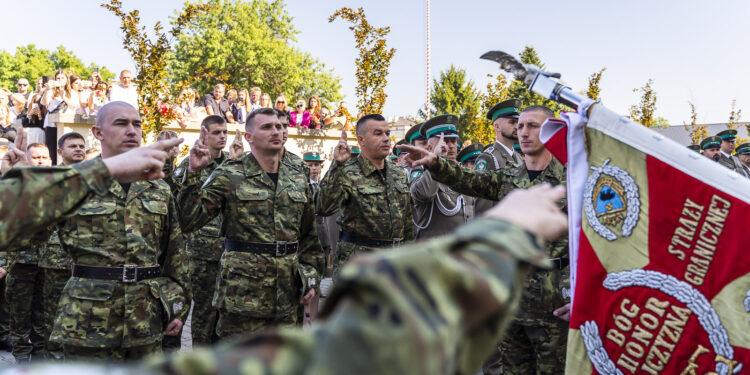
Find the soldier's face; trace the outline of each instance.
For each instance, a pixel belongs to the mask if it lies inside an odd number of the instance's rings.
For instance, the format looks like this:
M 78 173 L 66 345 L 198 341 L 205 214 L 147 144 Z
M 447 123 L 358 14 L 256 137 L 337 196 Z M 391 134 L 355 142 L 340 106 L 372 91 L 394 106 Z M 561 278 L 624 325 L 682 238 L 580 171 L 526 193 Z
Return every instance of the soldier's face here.
M 747 166 L 750 167 L 750 154 L 739 154 L 738 157 L 741 162 Z
M 523 153 L 529 155 L 538 155 L 546 149 L 539 139 L 539 137 L 541 126 L 547 118 L 545 113 L 541 111 L 529 111 L 521 113 L 519 120 L 518 118 L 517 134 L 520 146 Z
M 251 148 L 252 152 L 258 151 L 262 153 L 267 152 L 280 152 L 283 147 L 283 127 L 276 115 L 266 115 L 260 114 L 254 117 L 254 125 L 249 131 L 245 133 L 245 138 Z
M 282 142 L 284 145 L 287 141 L 288 137 L 288 135 L 289 117 L 285 116 L 278 116 L 279 120 L 283 128 L 282 133 Z
M 518 139 L 517 134 L 517 129 L 518 119 L 512 118 L 497 118 L 493 124 L 495 128 L 496 135 L 500 134 L 499 135 L 507 139 L 514 140 L 514 141 Z
M 213 150 L 221 150 L 225 147 L 227 139 L 227 127 L 226 123 L 222 124 L 213 124 L 209 125 L 207 134 L 206 139 L 206 146 Z
M 703 155 L 717 162 L 720 158 L 720 148 L 718 147 L 712 147 L 703 150 Z
M 105 158 L 117 155 L 135 148 L 139 147 L 142 139 L 142 125 L 139 113 L 134 107 L 127 105 L 121 105 L 107 111 L 106 116 L 102 122 L 102 126 L 96 126 L 92 127 L 92 132 L 97 139 L 101 141 L 102 150 L 101 155 Z
M 46 147 L 31 147 L 28 151 L 28 162 L 30 166 L 35 167 L 44 166 L 48 167 L 51 166 L 51 160 L 50 156 L 49 151 Z
M 364 131 L 357 136 L 358 142 L 360 146 L 361 152 L 370 158 L 375 159 L 384 159 L 390 154 L 391 150 L 390 128 L 387 122 L 371 119 L 367 121 Z
M 305 161 L 308 166 L 310 170 L 310 179 L 314 181 L 318 181 L 319 179 L 322 168 L 322 163 L 317 161 Z
M 68 166 L 74 164 L 84 161 L 85 157 L 85 144 L 84 140 L 75 138 L 69 138 L 63 144 L 62 148 L 58 148 L 58 153 L 62 160 L 64 165 Z
M 735 140 L 727 141 L 729 140 L 722 140 L 721 145 L 721 151 L 724 151 L 722 152 L 732 155 L 730 154 L 734 151 L 735 145 Z

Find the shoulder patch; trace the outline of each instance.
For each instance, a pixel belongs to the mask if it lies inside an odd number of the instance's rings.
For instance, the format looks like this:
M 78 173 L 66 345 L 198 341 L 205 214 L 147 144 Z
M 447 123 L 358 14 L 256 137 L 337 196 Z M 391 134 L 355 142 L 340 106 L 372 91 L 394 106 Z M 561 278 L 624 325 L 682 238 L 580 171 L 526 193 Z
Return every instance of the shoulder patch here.
M 487 169 L 487 164 L 486 160 L 482 159 L 481 159 L 476 162 L 474 170 L 483 171 Z

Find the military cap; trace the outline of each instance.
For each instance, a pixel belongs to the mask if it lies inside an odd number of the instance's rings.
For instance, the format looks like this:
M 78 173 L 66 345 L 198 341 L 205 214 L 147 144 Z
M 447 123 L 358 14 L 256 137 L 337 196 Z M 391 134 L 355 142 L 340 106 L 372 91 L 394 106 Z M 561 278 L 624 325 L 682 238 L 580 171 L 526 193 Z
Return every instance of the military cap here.
M 716 136 L 711 136 L 702 140 L 700 144 L 701 149 L 706 150 L 704 149 L 711 148 L 720 148 L 722 139 L 720 137 Z
M 687 148 L 693 151 L 700 153 L 701 149 L 701 146 L 697 144 L 692 144 L 688 146 L 687 147 Z
M 303 155 L 303 160 L 306 161 L 317 161 L 322 162 L 323 160 L 320 154 L 320 153 L 313 151 L 309 152 L 305 152 Z
M 471 162 L 475 161 L 477 157 L 481 154 L 484 146 L 480 143 L 473 143 L 465 147 L 458 153 L 457 158 L 460 163 Z
M 354 156 L 359 155 L 361 151 L 360 152 L 360 147 L 356 145 L 352 146 L 351 147 L 351 155 Z
M 493 106 L 488 112 L 486 116 L 490 120 L 494 122 L 497 118 L 519 118 L 520 112 L 521 101 L 517 99 L 511 99 L 499 103 Z
M 456 115 L 448 114 L 444 114 L 432 118 L 423 123 L 420 129 L 420 132 L 422 136 L 428 139 L 432 137 L 438 137 L 442 135 L 447 138 L 458 138 L 456 126 L 458 123 L 458 118 Z
M 736 136 L 737 134 L 737 130 L 733 129 L 727 129 L 717 133 L 717 136 L 723 141 L 727 141 L 731 142 L 735 141 Z
M 408 145 L 409 143 L 404 139 L 402 139 L 395 143 L 392 153 L 393 155 L 397 156 L 401 154 L 401 153 L 405 153 L 405 151 L 395 148 L 400 145 Z
M 422 125 L 422 123 L 413 126 L 406 132 L 405 139 L 408 144 L 413 145 L 414 140 L 427 139 L 420 133 L 420 129 Z
M 736 147 L 736 154 L 741 155 L 739 154 L 746 155 L 750 154 L 750 143 L 744 143 Z

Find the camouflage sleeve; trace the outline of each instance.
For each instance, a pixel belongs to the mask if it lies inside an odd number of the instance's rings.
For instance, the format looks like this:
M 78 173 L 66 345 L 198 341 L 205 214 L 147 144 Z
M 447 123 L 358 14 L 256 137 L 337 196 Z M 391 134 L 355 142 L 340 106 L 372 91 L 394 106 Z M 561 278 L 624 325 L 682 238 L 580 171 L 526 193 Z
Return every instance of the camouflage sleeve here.
M 405 231 L 405 240 L 410 241 L 414 240 L 416 235 L 415 230 L 413 218 L 413 204 L 411 194 L 407 195 L 407 204 L 405 208 L 404 207 L 405 212 L 405 216 L 404 220 L 405 224 L 404 233 Z
M 300 231 L 299 272 L 303 286 L 302 296 L 311 288 L 318 288 L 320 284 L 320 280 L 325 272 L 326 260 L 324 252 L 319 239 L 316 224 L 312 189 L 308 183 L 306 190 L 308 202 L 304 207 L 302 217 Z
M 181 228 L 184 233 L 189 233 L 201 228 L 219 214 L 220 214 L 226 202 L 227 197 L 231 194 L 231 181 L 224 168 L 220 166 L 212 172 L 206 181 L 202 183 L 200 170 L 189 172 L 185 172 L 184 178 L 180 186 L 179 192 L 177 196 L 177 203 Z
M 438 189 L 438 183 L 431 176 L 430 171 L 426 171 L 414 180 L 412 180 L 410 187 L 411 197 L 414 201 L 422 203 L 430 203 L 434 198 Z
M 184 298 L 189 303 L 192 299 L 190 291 L 189 259 L 186 250 L 178 216 L 178 211 L 176 206 L 174 197 L 170 195 L 169 200 L 169 226 L 165 231 L 162 243 L 162 249 L 166 255 L 164 261 L 164 275 L 170 278 L 182 287 Z M 175 311 L 175 317 L 185 323 L 189 310 L 189 306 L 180 309 L 180 311 Z
M 174 174 L 176 159 L 168 158 L 165 162 L 164 166 L 163 166 L 162 170 L 165 176 L 163 180 L 167 183 L 173 195 L 176 195 L 176 191 L 180 188 L 175 180 Z
M 38 231 L 76 212 L 81 203 L 93 192 L 105 193 L 113 181 L 102 159 L 97 158 L 69 168 L 65 167 L 33 167 L 15 168 L 7 172 L 0 180 L 0 249 L 10 243 L 20 234 Z
M 343 163 L 334 160 L 326 174 L 320 183 L 319 190 L 317 194 L 315 210 L 318 215 L 329 216 L 333 214 L 338 210 L 341 203 L 347 199 L 347 192 L 342 188 L 343 178 Z
M 274 330 L 211 349 L 199 349 L 192 353 L 182 353 L 151 363 L 154 369 L 171 373 L 237 373 L 242 369 L 257 373 L 355 373 L 363 368 L 372 373 L 474 373 L 494 348 L 515 310 L 523 279 L 531 264 L 544 265 L 544 254 L 541 241 L 516 225 L 494 219 L 479 219 L 459 229 L 454 235 L 410 246 L 408 251 L 385 251 L 357 258 L 344 267 L 322 314 L 322 322 L 308 331 L 289 329 Z
M 503 170 L 485 171 L 477 171 L 465 168 L 456 163 L 452 162 L 445 158 L 439 157 L 437 163 L 428 169 L 436 176 L 432 177 L 437 181 L 444 183 L 456 192 L 474 197 L 492 200 L 498 200 L 504 180 Z

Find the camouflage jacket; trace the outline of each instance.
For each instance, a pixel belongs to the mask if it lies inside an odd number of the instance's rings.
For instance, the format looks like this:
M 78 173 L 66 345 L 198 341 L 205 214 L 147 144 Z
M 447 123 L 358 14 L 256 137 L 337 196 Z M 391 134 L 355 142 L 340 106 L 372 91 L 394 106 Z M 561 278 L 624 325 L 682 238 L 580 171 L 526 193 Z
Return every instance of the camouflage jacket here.
M 512 156 L 505 148 L 505 146 L 496 141 L 493 145 L 488 147 L 477 157 L 475 165 L 475 170 L 482 171 L 492 171 L 506 168 L 506 166 L 511 167 L 518 167 L 524 163 L 518 152 L 513 152 Z M 480 215 L 494 206 L 498 202 L 485 199 L 476 199 L 475 208 L 475 215 Z
M 224 250 L 224 238 L 220 235 L 222 223 L 222 216 L 220 213 L 211 221 L 199 229 L 191 233 L 185 233 L 187 250 L 188 255 L 192 258 L 213 261 L 219 261 Z M 186 157 L 175 170 L 173 175 L 173 179 L 176 189 L 179 189 L 179 182 L 187 171 L 189 167 L 189 157 Z M 214 158 L 207 167 L 201 170 L 200 184 L 202 184 L 220 164 Z M 229 159 L 229 153 L 222 151 L 222 162 Z M 176 197 L 178 191 L 174 191 Z
M 252 153 L 247 153 L 242 158 L 228 160 L 215 170 L 202 185 L 200 171 L 186 172 L 178 197 L 181 213 L 180 219 L 187 233 L 202 227 L 219 214 L 224 216 L 221 233 L 229 240 L 260 243 L 271 243 L 282 241 L 299 243 L 297 252 L 278 257 L 248 252 L 224 251 L 220 261 L 221 269 L 218 287 L 214 299 L 214 307 L 230 312 L 260 318 L 273 318 L 287 316 L 299 307 L 300 288 L 306 293 L 310 287 L 317 287 L 325 266 L 325 259 L 316 231 L 311 188 L 302 166 L 285 157 L 280 161 L 278 172 L 278 183 L 274 184 L 268 174 L 262 170 Z
M 38 266 L 42 268 L 52 269 L 69 270 L 71 269 L 72 259 L 62 247 L 57 230 L 55 228 L 52 232 L 46 244 L 42 249 L 39 261 Z
M 323 319 L 306 331 L 290 328 L 270 330 L 228 345 L 178 354 L 152 361 L 150 369 L 165 373 L 213 374 L 222 373 L 307 374 L 344 374 L 361 373 L 384 374 L 474 374 L 487 356 L 493 351 L 515 310 L 521 283 L 529 267 L 547 265 L 540 240 L 517 226 L 497 219 L 478 219 L 460 228 L 453 234 L 433 241 L 407 246 L 408 257 L 403 250 L 384 251 L 361 257 L 344 267 L 322 313 Z
M 83 202 L 95 192 L 105 193 L 113 181 L 101 159 L 95 159 L 67 167 L 27 167 L 13 168 L 0 178 L 0 250 L 9 247 L 21 236 L 42 230 L 67 216 L 74 214 Z
M 62 244 L 76 265 L 117 267 L 125 265 L 151 266 L 160 265 L 163 278 L 172 282 L 172 287 L 182 291 L 185 300 L 189 301 L 189 270 L 174 199 L 167 184 L 160 180 L 133 182 L 127 194 L 119 183 L 113 182 L 106 193 L 89 197 L 77 213 L 59 226 L 59 236 Z M 59 311 L 50 340 L 57 343 L 90 347 L 129 347 L 161 342 L 163 329 L 162 315 L 167 313 L 162 306 L 160 293 L 156 279 L 143 280 L 136 283 L 123 283 L 118 281 L 71 277 L 63 291 Z M 174 306 L 173 316 L 184 321 L 189 309 L 183 306 Z
M 517 167 L 507 167 L 501 170 L 480 172 L 463 168 L 443 158 L 439 158 L 437 165 L 430 167 L 430 171 L 434 173 L 435 179 L 445 183 L 458 192 L 492 200 L 500 200 L 513 190 L 519 188 L 525 189 L 545 182 L 554 185 L 566 184 L 566 168 L 553 156 L 550 163 L 532 182 L 529 178 L 528 171 L 523 163 Z M 535 270 L 529 273 L 524 283 L 524 290 L 519 311 L 515 320 L 523 324 L 534 324 L 541 320 L 559 319 L 551 314 L 553 310 L 566 304 L 566 294 L 563 289 L 569 289 L 569 267 L 565 266 L 562 270 Z M 546 250 L 550 258 L 568 258 L 568 238 L 566 234 L 562 239 L 547 243 Z M 562 211 L 567 212 L 567 202 L 564 198 L 559 204 Z
M 722 152 L 720 152 L 720 156 L 719 163 L 725 167 L 736 172 L 745 177 L 749 177 L 746 173 L 746 169 L 744 168 L 742 163 L 736 156 L 732 155 L 727 156 Z
M 21 238 L 17 241 L 13 245 L 6 249 L 9 253 L 8 258 L 8 263 L 13 264 L 17 263 L 22 264 L 26 264 L 37 265 L 39 261 L 41 253 L 43 253 L 45 249 L 51 233 L 50 229 L 45 229 L 31 235 Z
M 414 206 L 414 223 L 416 227 L 416 239 L 421 240 L 448 234 L 474 217 L 474 202 L 475 198 L 456 193 L 445 185 L 434 180 L 431 175 L 431 171 L 426 171 L 411 182 L 410 189 Z
M 176 185 L 174 175 L 176 160 L 177 159 L 167 158 L 163 166 L 162 171 L 164 175 L 164 183 L 165 181 L 174 195 L 176 192 L 179 187 Z

